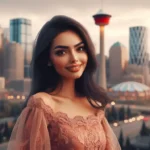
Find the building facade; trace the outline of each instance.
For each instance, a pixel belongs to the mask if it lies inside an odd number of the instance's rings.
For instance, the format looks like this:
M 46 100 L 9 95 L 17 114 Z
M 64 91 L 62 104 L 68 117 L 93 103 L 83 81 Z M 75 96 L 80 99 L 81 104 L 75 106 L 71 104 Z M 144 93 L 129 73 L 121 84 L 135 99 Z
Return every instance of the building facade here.
M 5 78 L 4 77 L 0 77 L 0 89 L 5 89 Z
M 0 26 L 0 76 L 3 76 L 3 30 Z
M 2 47 L 2 43 L 3 33 L 3 29 L 4 28 L 0 27 L 0 50 Z
M 148 58 L 149 60 L 147 53 L 147 28 L 143 26 L 137 26 L 135 27 L 130 27 L 129 32 L 129 43 L 130 59 L 130 64 L 144 65 L 148 65 Z
M 122 78 L 124 74 L 124 70 L 126 69 L 128 62 L 128 53 L 127 49 L 124 45 L 119 42 L 115 42 L 117 43 L 114 43 L 111 47 L 109 51 L 109 83 L 113 85 L 118 83 L 122 81 Z
M 30 77 L 30 65 L 32 54 L 32 43 L 31 26 L 31 21 L 27 19 L 21 18 L 16 18 L 18 19 L 14 19 L 10 20 L 10 40 L 11 42 L 16 41 L 14 42 L 20 43 L 24 51 L 24 77 L 26 78 Z
M 25 78 L 21 80 L 12 80 L 7 84 L 6 88 L 8 89 L 12 89 L 18 92 L 22 92 L 26 95 L 28 95 L 29 91 L 30 93 L 31 83 L 31 79 L 29 78 Z
M 6 59 L 4 59 L 4 76 L 8 82 L 12 80 L 16 80 L 23 79 L 24 77 L 24 52 L 20 44 L 15 42 L 11 42 L 13 43 L 9 43 L 4 46 L 4 58 L 8 58 Z
M 8 40 L 10 40 L 10 29 L 8 28 L 3 28 L 4 38 Z

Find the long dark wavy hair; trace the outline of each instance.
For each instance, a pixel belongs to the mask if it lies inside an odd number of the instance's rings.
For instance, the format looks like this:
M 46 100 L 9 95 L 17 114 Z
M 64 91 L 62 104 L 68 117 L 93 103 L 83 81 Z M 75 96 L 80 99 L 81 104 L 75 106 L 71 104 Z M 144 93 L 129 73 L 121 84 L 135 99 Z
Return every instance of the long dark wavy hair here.
M 31 64 L 31 79 L 32 77 L 31 86 L 31 90 L 23 106 L 24 109 L 26 107 L 30 96 L 35 94 L 39 92 L 44 92 L 48 90 L 46 89 L 51 89 L 51 91 L 53 91 L 61 81 L 60 75 L 57 73 L 54 67 L 50 67 L 47 65 L 49 61 L 50 57 L 50 51 L 52 43 L 55 37 L 59 34 L 65 31 L 70 30 L 78 34 L 81 38 L 82 39 L 85 46 L 86 52 L 87 50 L 88 60 L 87 65 L 81 77 L 75 81 L 75 88 L 76 92 L 86 97 L 91 105 L 96 108 L 105 108 L 106 104 L 110 102 L 111 100 L 107 95 L 106 91 L 96 84 L 94 80 L 94 74 L 96 71 L 97 67 L 97 63 L 95 53 L 95 49 L 91 39 L 87 31 L 80 23 L 75 20 L 71 18 L 66 16 L 58 15 L 59 16 L 55 16 L 44 25 L 40 31 L 34 44 L 33 54 Z M 99 102 L 103 105 L 101 106 L 100 104 L 99 106 Z

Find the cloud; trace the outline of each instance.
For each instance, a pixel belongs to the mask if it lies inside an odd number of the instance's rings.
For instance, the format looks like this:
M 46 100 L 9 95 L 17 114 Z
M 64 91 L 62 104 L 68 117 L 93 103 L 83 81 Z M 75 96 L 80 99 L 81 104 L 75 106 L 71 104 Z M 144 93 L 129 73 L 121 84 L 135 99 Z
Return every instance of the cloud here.
M 150 21 L 149 17 L 150 11 L 149 9 L 150 5 L 150 0 L 143 0 L 141 3 L 141 0 L 128 0 L 124 1 L 118 0 L 109 0 L 103 1 L 103 6 L 100 0 L 78 0 L 74 1 L 66 0 L 50 0 L 12 0 L 0 0 L 0 11 L 1 9 L 0 18 L 1 18 L 0 23 L 2 26 L 7 27 L 9 26 L 9 19 L 13 18 L 22 17 L 27 18 L 32 20 L 32 29 L 33 39 L 35 38 L 38 32 L 46 21 L 53 17 L 55 15 L 63 14 L 74 18 L 83 24 L 88 31 L 92 38 L 92 40 L 96 46 L 97 52 L 99 51 L 99 28 L 95 25 L 92 17 L 99 9 L 103 7 L 106 12 L 110 13 L 112 16 L 110 23 L 105 29 L 105 44 L 106 54 L 108 54 L 108 51 L 112 44 L 118 41 L 122 42 L 128 49 L 129 26 L 134 26 L 141 25 L 149 27 L 150 25 Z

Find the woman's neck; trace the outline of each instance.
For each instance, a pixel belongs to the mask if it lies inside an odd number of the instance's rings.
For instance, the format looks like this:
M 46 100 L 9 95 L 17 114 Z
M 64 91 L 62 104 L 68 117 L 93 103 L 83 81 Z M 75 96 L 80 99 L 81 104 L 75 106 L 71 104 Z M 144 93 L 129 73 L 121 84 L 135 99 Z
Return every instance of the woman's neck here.
M 62 84 L 63 85 L 59 84 L 56 89 L 52 92 L 49 94 L 53 95 L 54 94 L 55 96 L 55 93 L 57 97 L 58 96 L 70 99 L 71 100 L 73 100 L 77 98 L 78 96 L 78 95 L 75 90 L 75 80 L 64 80 L 63 79 Z

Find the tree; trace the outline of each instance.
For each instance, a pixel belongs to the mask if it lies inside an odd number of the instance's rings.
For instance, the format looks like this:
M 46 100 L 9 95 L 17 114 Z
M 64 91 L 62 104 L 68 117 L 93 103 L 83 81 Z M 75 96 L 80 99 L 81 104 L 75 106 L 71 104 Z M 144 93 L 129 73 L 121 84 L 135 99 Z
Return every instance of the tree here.
M 140 133 L 141 136 L 145 136 L 149 135 L 149 133 L 148 129 L 145 124 L 145 123 L 143 119 L 142 127 Z
M 5 101 L 4 105 L 4 109 L 5 115 L 6 117 L 10 117 L 11 113 L 11 105 L 9 101 Z
M 124 120 L 125 118 L 125 111 L 124 107 L 121 107 L 119 111 L 119 120 Z
M 1 99 L 3 100 L 0 100 L 0 112 L 3 112 L 4 110 L 4 106 L 5 100 Z
M 127 111 L 127 118 L 131 118 L 132 116 L 131 110 L 128 104 Z
M 4 142 L 3 141 L 3 135 L 1 131 L 0 132 L 0 143 Z
M 130 142 L 130 141 L 129 137 L 127 137 L 125 146 L 125 150 L 132 150 L 133 148 Z
M 4 131 L 3 136 L 6 137 L 7 141 L 8 140 L 10 135 L 8 126 L 7 122 L 5 122 L 4 127 Z
M 118 120 L 117 119 L 117 112 L 115 106 L 112 106 L 112 108 L 111 113 L 114 121 Z
M 4 142 L 3 141 L 3 136 L 4 128 L 4 124 L 2 124 L 4 123 L 0 124 L 0 143 Z
M 121 148 L 122 150 L 124 147 L 124 141 L 123 132 L 121 128 L 119 139 L 118 141 L 119 141 Z
M 106 117 L 108 121 L 108 122 L 112 122 L 113 120 L 111 112 L 109 108 L 107 108 L 106 111 Z
M 11 110 L 11 116 L 16 117 L 20 114 L 21 110 L 20 106 L 18 105 L 20 104 L 13 104 Z

